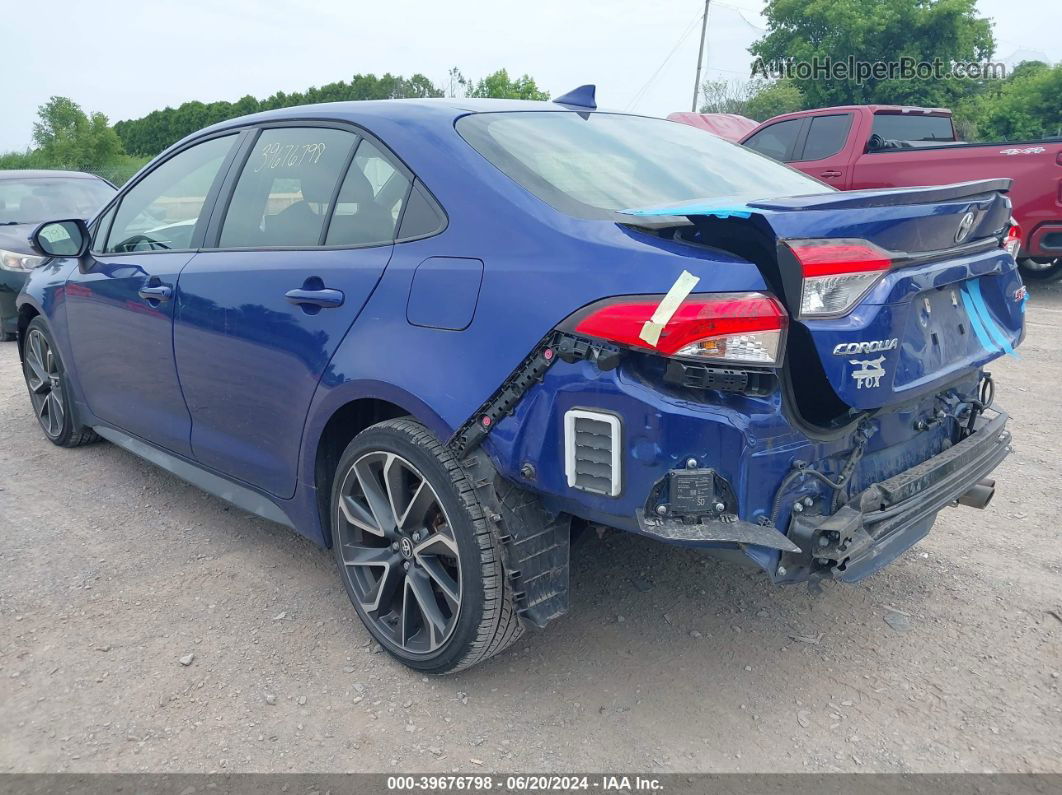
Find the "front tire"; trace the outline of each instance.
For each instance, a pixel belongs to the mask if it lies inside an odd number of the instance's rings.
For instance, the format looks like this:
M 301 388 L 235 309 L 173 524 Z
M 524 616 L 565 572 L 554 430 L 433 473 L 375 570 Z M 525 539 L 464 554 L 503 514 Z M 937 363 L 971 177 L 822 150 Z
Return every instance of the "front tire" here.
M 75 447 L 99 440 L 98 435 L 92 430 L 79 424 L 75 415 L 66 372 L 52 337 L 44 320 L 38 316 L 31 321 L 26 330 L 22 354 L 24 375 L 35 415 L 48 440 L 59 447 Z
M 365 626 L 382 647 L 402 663 L 419 671 L 435 674 L 453 673 L 476 664 L 509 647 L 523 633 L 514 608 L 512 588 L 504 571 L 500 546 L 473 488 L 455 458 L 426 427 L 409 418 L 382 422 L 362 432 L 348 445 L 337 467 L 331 498 L 332 546 L 345 588 Z
M 1030 258 L 1025 258 L 1018 261 L 1022 278 L 1025 282 L 1048 283 L 1062 279 L 1062 258 L 1038 261 Z

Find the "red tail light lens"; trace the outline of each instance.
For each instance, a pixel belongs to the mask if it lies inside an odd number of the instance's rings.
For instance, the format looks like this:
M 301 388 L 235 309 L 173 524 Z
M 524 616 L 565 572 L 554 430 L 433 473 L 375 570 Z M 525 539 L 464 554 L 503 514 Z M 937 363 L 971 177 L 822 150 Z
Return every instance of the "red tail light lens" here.
M 664 296 L 649 296 L 611 299 L 591 306 L 577 314 L 569 326 L 574 333 L 671 356 L 735 364 L 780 367 L 787 317 L 784 309 L 774 297 L 760 293 L 693 294 L 683 301 L 662 330 L 655 347 L 641 336 Z
M 1013 257 L 1017 257 L 1022 245 L 1022 234 L 1020 226 L 1015 223 L 1012 218 L 1011 224 L 1003 240 L 1002 247 Z
M 803 318 L 843 315 L 852 309 L 893 264 L 893 259 L 888 252 L 868 241 L 855 239 L 813 239 L 788 241 L 787 244 L 800 264 L 803 278 L 799 316 Z

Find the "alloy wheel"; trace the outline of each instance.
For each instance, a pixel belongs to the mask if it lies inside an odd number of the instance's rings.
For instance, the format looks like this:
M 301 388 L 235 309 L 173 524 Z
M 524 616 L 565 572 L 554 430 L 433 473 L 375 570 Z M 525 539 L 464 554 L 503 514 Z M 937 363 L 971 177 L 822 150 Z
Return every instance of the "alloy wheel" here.
M 413 463 L 394 453 L 380 450 L 360 456 L 343 476 L 335 519 L 339 532 L 340 554 L 345 574 L 360 607 L 378 635 L 408 655 L 432 655 L 451 637 L 461 608 L 462 580 L 458 547 L 451 523 L 432 485 Z
M 45 335 L 37 329 L 31 329 L 26 339 L 24 354 L 24 370 L 34 410 L 41 425 L 50 438 L 56 438 L 62 433 L 66 414 L 62 386 L 62 376 L 58 359 Z

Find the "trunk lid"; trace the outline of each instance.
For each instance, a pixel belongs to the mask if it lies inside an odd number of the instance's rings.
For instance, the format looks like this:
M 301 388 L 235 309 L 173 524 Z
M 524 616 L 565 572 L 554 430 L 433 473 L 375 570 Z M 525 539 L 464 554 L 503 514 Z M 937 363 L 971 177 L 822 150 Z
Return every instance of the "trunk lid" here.
M 756 201 L 706 201 L 627 211 L 628 224 L 662 229 L 669 218 L 684 217 L 693 225 L 677 229 L 676 237 L 692 243 L 721 248 L 755 262 L 791 315 L 786 365 L 797 398 L 805 405 L 835 405 L 830 414 L 875 409 L 900 403 L 946 384 L 1004 354 L 1011 353 L 1023 337 L 1024 292 L 1013 259 L 998 245 L 1010 222 L 1009 180 L 987 180 L 946 186 L 835 193 Z M 797 255 L 798 241 L 815 245 L 843 244 L 884 252 L 867 290 L 843 311 L 824 316 L 801 314 L 801 297 L 810 269 Z

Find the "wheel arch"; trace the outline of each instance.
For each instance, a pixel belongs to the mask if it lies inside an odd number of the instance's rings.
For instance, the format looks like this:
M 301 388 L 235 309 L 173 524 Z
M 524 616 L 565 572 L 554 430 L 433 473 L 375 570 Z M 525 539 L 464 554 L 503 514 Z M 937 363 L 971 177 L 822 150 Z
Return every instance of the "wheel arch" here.
M 452 431 L 438 416 L 421 401 L 399 390 L 378 387 L 370 389 L 333 390 L 327 401 L 327 410 L 323 404 L 316 413 L 323 418 L 312 426 L 318 430 L 312 433 L 309 448 L 314 453 L 303 461 L 316 491 L 316 505 L 326 546 L 331 546 L 331 525 L 330 508 L 332 484 L 337 464 L 344 451 L 354 437 L 372 425 L 387 420 L 408 416 L 424 424 L 444 442 Z
M 23 341 L 25 337 L 26 330 L 33 319 L 42 314 L 35 306 L 29 303 L 24 303 L 18 308 L 17 329 L 17 345 L 20 361 L 20 363 L 23 359 Z

